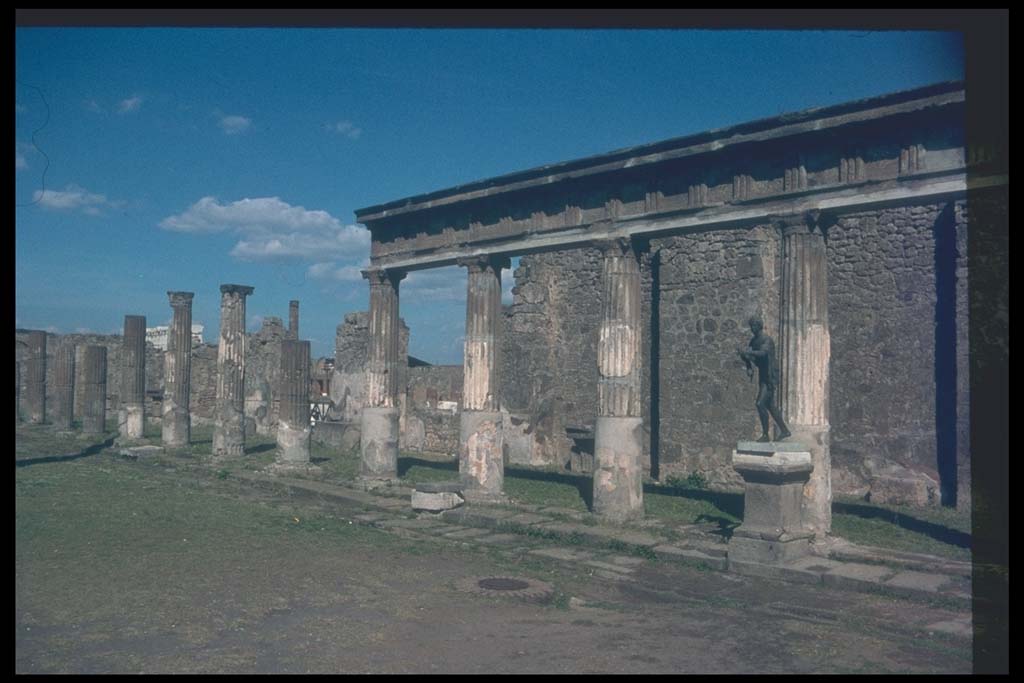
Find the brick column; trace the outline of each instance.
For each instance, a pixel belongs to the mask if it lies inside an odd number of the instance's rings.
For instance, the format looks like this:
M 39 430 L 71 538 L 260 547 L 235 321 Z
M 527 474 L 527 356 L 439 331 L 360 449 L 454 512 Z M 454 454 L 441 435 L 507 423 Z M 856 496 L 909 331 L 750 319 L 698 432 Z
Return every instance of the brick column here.
M 291 300 L 289 303 L 289 318 L 288 337 L 297 341 L 299 332 L 299 300 Z
M 282 340 L 280 386 L 281 398 L 277 437 L 278 454 L 277 464 L 283 466 L 306 466 L 310 464 L 310 442 L 311 434 L 309 389 L 310 385 L 310 341 Z
M 120 436 L 126 439 L 143 439 L 145 421 L 144 407 L 145 397 L 145 348 L 146 320 L 145 316 L 125 315 L 122 353 L 121 404 L 118 418 Z
M 45 421 L 46 409 L 46 394 L 45 390 L 47 337 L 45 331 L 31 331 L 28 336 L 28 354 L 26 360 L 26 398 L 28 418 L 28 422 L 32 424 L 40 424 Z
M 53 422 L 58 430 L 71 431 L 73 424 L 73 417 L 75 365 L 75 345 L 66 343 L 57 348 L 55 360 L 54 377 L 54 399 Z
M 244 456 L 245 425 L 244 420 L 244 387 L 246 344 L 245 315 L 246 297 L 254 291 L 254 287 L 234 284 L 221 285 L 221 320 L 218 353 L 215 427 L 212 452 L 214 456 Z
M 643 517 L 642 475 L 643 437 L 641 398 L 641 373 L 640 274 L 638 257 L 628 237 L 602 241 L 596 245 L 603 251 L 602 320 L 598 341 L 599 393 L 599 413 L 596 421 L 593 508 L 594 514 L 611 521 L 622 521 Z
M 817 211 L 800 215 L 784 217 L 776 222 L 782 233 L 783 263 L 780 337 L 781 341 L 781 409 L 795 441 L 803 444 L 811 454 L 813 470 L 804 489 L 803 520 L 806 527 L 820 537 L 829 532 L 831 527 L 831 482 L 829 396 L 830 341 L 828 319 L 827 259 L 822 220 Z
M 194 293 L 168 291 L 169 302 L 173 310 L 173 319 L 168 334 L 168 342 L 165 354 L 165 385 L 162 410 L 162 440 L 165 446 L 171 448 L 187 448 L 190 443 L 190 412 L 189 408 L 191 357 L 192 338 L 191 333 L 191 311 Z
M 361 477 L 369 479 L 382 479 L 397 478 L 399 427 L 398 389 L 400 340 L 399 319 L 399 284 L 406 274 L 377 268 L 361 271 L 370 286 L 369 339 L 366 368 L 367 378 L 367 395 L 361 418 Z
M 501 270 L 510 266 L 508 257 L 482 256 L 462 259 L 457 262 L 468 269 L 467 285 L 466 326 L 464 349 L 464 375 L 463 404 L 460 416 L 460 443 L 459 462 L 460 474 L 467 499 L 503 499 L 503 432 L 500 405 L 499 349 L 501 342 Z
M 106 425 L 107 363 L 107 348 L 99 345 L 90 345 L 85 347 L 83 362 L 83 385 L 84 393 L 82 417 L 82 431 L 86 434 L 104 434 Z

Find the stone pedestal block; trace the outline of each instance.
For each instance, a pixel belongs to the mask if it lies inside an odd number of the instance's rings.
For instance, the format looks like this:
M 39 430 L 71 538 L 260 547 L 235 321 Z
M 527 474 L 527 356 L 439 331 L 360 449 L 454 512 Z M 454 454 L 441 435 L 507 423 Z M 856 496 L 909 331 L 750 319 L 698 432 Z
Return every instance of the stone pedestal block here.
M 28 355 L 26 359 L 26 399 L 28 418 L 28 422 L 32 424 L 41 424 L 45 421 L 46 411 L 46 355 L 47 337 L 45 331 L 31 331 L 28 336 Z
M 416 488 L 411 495 L 411 506 L 414 510 L 421 511 L 439 512 L 461 506 L 465 501 L 461 494 L 463 486 L 459 483 L 449 482 L 442 483 L 430 483 L 418 484 Z
M 743 524 L 734 531 L 729 544 L 728 555 L 730 561 L 769 564 L 785 563 L 809 554 L 814 533 L 803 526 L 802 505 L 805 486 L 813 469 L 811 454 L 806 445 L 793 442 L 739 442 L 733 454 L 733 467 L 743 477 L 745 484 Z
M 616 523 L 643 517 L 642 474 L 642 442 L 643 417 L 619 417 L 599 416 L 596 421 L 593 485 L 593 510 L 602 518 Z
M 504 500 L 503 486 L 504 474 L 503 459 L 502 416 L 501 412 L 463 410 L 460 417 L 460 436 L 459 469 L 466 499 L 479 502 Z
M 397 479 L 398 444 L 399 440 L 399 409 L 395 407 L 375 407 L 365 406 L 362 412 L 360 446 L 361 444 L 361 466 L 360 477 L 370 479 Z

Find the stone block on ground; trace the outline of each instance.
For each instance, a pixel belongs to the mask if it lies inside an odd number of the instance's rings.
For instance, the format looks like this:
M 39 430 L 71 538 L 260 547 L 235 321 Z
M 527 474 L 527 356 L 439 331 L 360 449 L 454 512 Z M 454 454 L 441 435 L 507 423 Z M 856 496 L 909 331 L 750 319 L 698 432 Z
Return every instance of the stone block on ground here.
M 432 512 L 439 512 L 456 508 L 464 504 L 465 500 L 459 493 L 447 491 L 435 492 L 430 492 L 422 491 L 418 488 L 412 491 L 411 498 L 411 509 Z
M 119 455 L 132 459 L 139 460 L 160 456 L 164 454 L 164 449 L 161 447 L 150 445 L 145 446 L 123 447 L 118 451 Z

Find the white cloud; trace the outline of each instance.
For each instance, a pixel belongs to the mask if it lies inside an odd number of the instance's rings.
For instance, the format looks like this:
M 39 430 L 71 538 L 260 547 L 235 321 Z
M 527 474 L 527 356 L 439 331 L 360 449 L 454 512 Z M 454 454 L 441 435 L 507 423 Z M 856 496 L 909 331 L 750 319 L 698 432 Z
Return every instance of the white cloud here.
M 80 334 L 93 334 L 93 332 L 90 328 L 84 327 L 79 327 L 75 328 L 75 333 Z
M 123 100 L 118 105 L 118 112 L 123 114 L 138 111 L 141 106 L 143 100 L 142 96 L 136 95 Z
M 44 328 L 45 333 L 46 332 L 52 334 L 60 334 L 60 331 L 58 327 L 51 325 Z
M 102 113 L 103 109 L 95 99 L 92 99 L 84 101 L 83 106 L 88 110 L 95 113 Z
M 90 192 L 83 188 L 70 183 L 63 191 L 51 190 L 36 190 L 33 195 L 33 201 L 46 209 L 73 211 L 80 210 L 89 215 L 101 215 L 104 208 L 117 208 L 125 202 L 108 200 L 105 195 Z
M 423 301 L 447 301 L 464 302 L 466 297 L 467 277 L 465 268 L 457 266 L 446 267 L 412 272 L 401 282 L 400 293 L 406 300 Z
M 16 170 L 27 168 L 28 164 L 26 159 L 24 155 L 20 152 L 16 150 Z
M 364 257 L 369 250 L 370 232 L 359 225 L 345 225 L 325 211 L 319 210 L 310 211 L 301 206 L 293 206 L 276 197 L 248 198 L 231 203 L 220 203 L 215 197 L 204 197 L 181 214 L 166 218 L 158 224 L 165 230 L 203 234 L 229 232 L 239 235 L 240 239 L 232 249 L 231 255 L 246 261 L 287 260 L 314 260 L 321 264 L 325 258 L 349 261 Z
M 355 126 L 351 121 L 343 120 L 332 124 L 327 125 L 328 130 L 339 134 L 354 140 L 359 138 L 362 133 L 362 129 Z
M 219 125 L 226 134 L 231 135 L 239 134 L 247 130 L 251 125 L 251 119 L 238 115 L 228 115 L 220 117 Z
M 340 266 L 334 262 L 320 262 L 312 264 L 307 270 L 307 276 L 311 279 L 323 282 L 358 282 L 363 280 L 361 272 L 369 266 L 369 259 L 365 259 L 358 265 L 348 265 Z

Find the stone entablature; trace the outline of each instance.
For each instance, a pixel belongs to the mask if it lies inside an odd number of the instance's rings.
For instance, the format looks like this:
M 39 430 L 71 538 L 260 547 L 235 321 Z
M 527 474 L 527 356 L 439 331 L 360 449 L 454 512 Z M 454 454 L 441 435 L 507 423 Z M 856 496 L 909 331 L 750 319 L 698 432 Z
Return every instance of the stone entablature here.
M 962 83 L 944 83 L 901 93 L 787 115 L 535 169 L 358 210 L 357 219 L 372 230 L 372 265 L 411 269 L 452 264 L 470 254 L 513 253 L 582 244 L 603 232 L 614 236 L 641 235 L 711 223 L 749 222 L 776 213 L 872 206 L 908 198 L 945 196 L 965 190 L 963 123 L 965 96 Z

